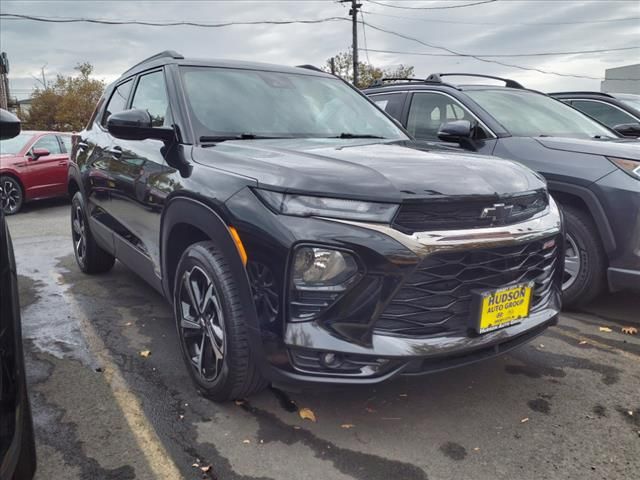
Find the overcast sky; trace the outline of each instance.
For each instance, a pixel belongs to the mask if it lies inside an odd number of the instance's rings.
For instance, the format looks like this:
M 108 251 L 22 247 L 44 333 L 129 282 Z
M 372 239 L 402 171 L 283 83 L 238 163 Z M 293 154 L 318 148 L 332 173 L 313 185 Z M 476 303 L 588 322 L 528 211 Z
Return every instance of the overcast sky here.
M 351 46 L 351 23 L 341 20 L 309 25 L 286 25 L 234 26 L 222 28 L 115 26 L 76 23 L 54 24 L 0 18 L 0 48 L 8 54 L 11 66 L 10 85 L 15 96 L 25 98 L 36 82 L 31 75 L 38 75 L 43 64 L 49 80 L 57 74 L 70 74 L 77 63 L 87 61 L 95 65 L 95 76 L 110 82 L 139 60 L 165 49 L 173 49 L 189 57 L 238 59 L 295 65 L 305 63 L 321 65 L 331 56 Z M 471 3 L 475 0 L 407 1 L 375 0 L 404 8 L 392 8 L 362 0 L 365 22 L 459 52 L 483 55 L 568 51 L 640 46 L 640 0 L 617 1 L 505 0 L 464 8 L 420 10 L 408 7 L 433 8 Z M 1 1 L 0 12 L 53 17 L 82 17 L 124 20 L 217 22 L 263 20 L 316 19 L 336 16 L 348 19 L 348 7 L 333 0 L 183 1 Z M 423 77 L 433 72 L 460 71 L 508 76 L 538 90 L 599 89 L 600 80 L 580 79 L 520 70 L 464 57 L 415 56 L 402 53 L 361 53 L 361 58 L 377 66 L 390 67 L 401 64 L 414 65 L 416 76 Z M 544 57 L 498 58 L 503 62 L 560 73 L 603 78 L 605 69 L 640 62 L 640 49 L 619 52 Z M 404 52 L 447 53 L 415 42 L 365 27 L 366 44 L 371 49 Z M 608 19 L 628 19 L 632 17 L 637 19 L 604 23 Z M 599 23 L 556 24 L 560 22 L 595 22 Z M 366 45 L 360 27 L 360 46 Z

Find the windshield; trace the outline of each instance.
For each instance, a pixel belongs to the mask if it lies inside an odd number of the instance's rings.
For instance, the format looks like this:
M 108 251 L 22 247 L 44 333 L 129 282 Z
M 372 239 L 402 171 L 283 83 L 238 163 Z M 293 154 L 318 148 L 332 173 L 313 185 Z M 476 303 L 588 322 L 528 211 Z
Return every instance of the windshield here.
M 616 98 L 629 106 L 635 109 L 640 111 L 640 95 L 630 94 L 613 94 Z
M 0 140 L 0 155 L 17 155 L 33 136 L 33 134 L 22 133 L 17 136 L 13 138 L 4 140 Z
M 194 126 L 198 137 L 233 136 L 251 135 L 267 137 L 333 137 L 364 136 L 400 140 L 409 139 L 395 124 L 366 99 L 336 78 L 311 75 L 238 69 L 202 67 L 182 67 L 181 72 Z
M 583 138 L 606 137 L 615 138 L 616 134 L 566 104 L 541 94 L 532 92 L 505 89 L 501 90 L 470 90 L 466 92 L 469 96 L 501 124 L 512 136 L 532 137 L 541 136 L 576 137 Z

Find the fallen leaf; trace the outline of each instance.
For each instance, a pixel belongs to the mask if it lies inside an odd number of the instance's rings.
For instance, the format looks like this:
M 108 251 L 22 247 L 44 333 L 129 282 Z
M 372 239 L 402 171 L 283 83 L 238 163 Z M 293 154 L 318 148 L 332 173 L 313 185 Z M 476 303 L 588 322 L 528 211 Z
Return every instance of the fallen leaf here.
M 544 348 L 544 344 L 540 344 L 539 346 L 540 348 Z
M 127 326 L 131 326 L 132 324 L 132 322 L 128 322 L 124 325 Z
M 480 448 L 478 447 L 474 447 L 473 450 L 476 451 L 480 451 Z
M 201 471 L 205 473 L 209 472 L 211 469 L 212 468 L 211 465 L 206 466 L 200 467 Z
M 244 439 L 243 442 L 245 444 L 249 444 L 251 443 L 249 439 Z
M 305 419 L 307 419 L 313 422 L 316 422 L 316 417 L 314 413 L 311 409 L 307 408 L 303 408 L 298 411 L 300 418 Z
M 599 327 L 599 331 L 601 332 L 605 332 L 608 333 L 612 332 L 612 329 L 608 327 Z
M 635 335 L 638 333 L 638 329 L 635 327 L 622 327 L 621 329 L 622 333 L 624 333 L 630 335 Z
M 342 423 L 341 428 L 346 429 L 350 429 L 356 426 L 352 424 L 343 424 Z
M 180 420 L 184 419 L 184 415 L 179 415 Z
M 149 350 L 142 350 L 144 351 L 140 351 L 140 353 L 139 353 L 141 357 L 146 358 L 150 356 L 151 355 L 151 351 Z
M 193 462 L 192 467 L 197 468 L 200 466 L 198 463 L 194 463 Z
M 521 422 L 521 423 L 525 423 L 529 421 L 529 419 L 530 418 L 526 417 L 522 419 Z
M 589 343 L 585 340 L 583 340 L 579 342 L 579 345 L 583 345 Z

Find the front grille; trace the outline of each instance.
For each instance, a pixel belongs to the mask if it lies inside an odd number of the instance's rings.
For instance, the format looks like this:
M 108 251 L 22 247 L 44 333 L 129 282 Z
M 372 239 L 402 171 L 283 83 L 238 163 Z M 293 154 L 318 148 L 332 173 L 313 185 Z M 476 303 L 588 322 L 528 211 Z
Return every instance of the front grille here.
M 434 253 L 427 257 L 408 278 L 376 322 L 375 330 L 379 333 L 420 337 L 444 333 L 465 332 L 474 326 L 474 315 L 471 311 L 472 294 L 474 290 L 487 290 L 530 281 L 535 281 L 531 310 L 535 311 L 537 307 L 546 304 L 551 292 L 560 237 L 551 237 L 533 242 L 503 247 Z
M 430 231 L 463 229 L 489 227 L 493 225 L 506 225 L 525 221 L 546 208 L 548 204 L 548 196 L 543 190 L 506 198 L 477 199 L 457 201 L 446 198 L 432 201 L 403 203 L 393 221 L 393 227 L 405 233 L 411 234 L 418 231 Z M 501 203 L 507 206 L 508 212 L 504 219 L 497 220 L 490 216 L 482 218 L 484 209 L 493 207 L 497 203 Z

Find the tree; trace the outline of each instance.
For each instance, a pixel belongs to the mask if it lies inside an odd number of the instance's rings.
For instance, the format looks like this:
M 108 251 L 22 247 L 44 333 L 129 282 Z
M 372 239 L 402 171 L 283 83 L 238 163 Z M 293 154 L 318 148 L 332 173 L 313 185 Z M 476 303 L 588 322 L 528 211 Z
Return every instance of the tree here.
M 105 88 L 105 82 L 91 78 L 93 67 L 90 63 L 80 63 L 74 69 L 79 73 L 74 76 L 66 76 L 58 75 L 54 83 L 35 90 L 29 112 L 21 115 L 25 129 L 65 131 L 78 131 L 84 128 L 92 114 Z
M 384 78 L 411 78 L 414 74 L 414 66 L 401 65 L 396 68 L 389 68 L 385 69 L 361 62 L 358 63 L 359 83 L 358 88 L 365 88 L 369 86 L 376 80 Z M 351 50 L 347 50 L 339 53 L 333 57 L 335 73 L 342 78 L 353 83 L 353 58 Z M 332 59 L 328 59 L 323 68 L 326 72 L 331 72 L 331 63 Z

